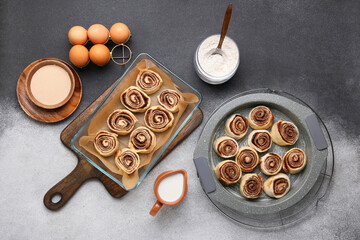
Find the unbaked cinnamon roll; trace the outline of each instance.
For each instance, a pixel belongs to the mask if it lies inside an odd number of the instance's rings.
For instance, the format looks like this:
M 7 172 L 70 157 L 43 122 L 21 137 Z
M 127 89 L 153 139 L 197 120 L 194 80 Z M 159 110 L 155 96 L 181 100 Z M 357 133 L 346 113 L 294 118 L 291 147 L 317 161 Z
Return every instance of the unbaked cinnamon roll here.
M 241 139 L 247 132 L 249 127 L 248 121 L 245 117 L 240 114 L 234 114 L 228 119 L 227 120 L 225 124 L 225 132 L 228 136 L 233 138 L 237 140 Z
M 240 180 L 242 174 L 240 166 L 235 162 L 231 160 L 226 160 L 217 164 L 217 165 L 214 170 L 217 177 L 221 183 L 225 186 L 236 183 Z
M 133 150 L 138 153 L 150 153 L 155 148 L 156 144 L 156 137 L 154 133 L 149 129 L 145 127 L 138 127 L 131 133 L 129 141 L 129 148 Z
M 272 113 L 269 108 L 268 108 L 264 106 L 257 106 L 250 111 L 248 118 L 250 126 L 254 129 L 259 130 L 263 130 L 269 128 L 272 124 L 274 120 L 273 114 Z
M 283 169 L 285 172 L 293 174 L 297 173 L 301 171 L 305 168 L 306 164 L 306 155 L 304 151 L 298 148 L 292 148 L 288 152 L 287 151 L 283 157 Z
M 160 106 L 156 106 L 149 108 L 146 112 L 144 117 L 145 125 L 150 129 L 155 132 L 163 132 L 165 131 L 172 126 L 174 121 L 174 117 L 172 113 Z
M 122 104 L 129 110 L 133 112 L 143 112 L 150 107 L 151 101 L 150 97 L 145 93 L 138 88 L 133 86 L 131 86 L 125 90 L 121 95 L 120 99 Z
M 158 100 L 159 104 L 169 111 L 173 113 L 178 112 L 179 110 L 179 104 L 182 99 L 183 101 L 183 98 L 179 93 L 174 90 L 168 89 L 164 90 L 163 90 L 157 98 L 158 98 Z
M 290 181 L 289 177 L 286 174 L 280 173 L 276 175 L 268 178 L 264 183 L 264 190 L 267 195 L 271 197 L 278 198 L 280 198 L 284 196 L 290 189 Z
M 117 151 L 119 146 L 118 135 L 114 133 L 106 131 L 99 131 L 96 135 L 94 139 L 94 146 L 97 152 L 101 155 L 107 157 L 112 155 L 113 154 Z
M 115 164 L 118 168 L 122 170 L 127 174 L 131 174 L 140 167 L 140 158 L 138 154 L 134 151 L 130 149 L 126 148 L 122 150 L 117 152 L 115 158 Z
M 239 165 L 241 168 L 243 172 L 251 172 L 255 169 L 259 162 L 259 157 L 257 151 L 249 147 L 241 147 L 236 155 L 235 160 Z
M 272 144 L 272 139 L 270 133 L 266 130 L 254 130 L 249 134 L 248 141 L 248 145 L 252 148 L 259 152 L 265 152 L 271 148 Z
M 130 111 L 121 109 L 117 109 L 108 116 L 107 120 L 107 124 L 110 129 L 120 135 L 126 135 L 132 131 L 137 121 L 137 118 Z
M 261 172 L 265 174 L 266 175 L 274 175 L 280 172 L 282 168 L 282 159 L 278 154 L 274 153 L 267 153 L 267 154 L 260 158 L 260 165 L 259 165 Z
M 213 147 L 215 151 L 220 157 L 225 158 L 230 158 L 235 156 L 238 150 L 238 143 L 233 139 L 229 137 L 221 137 L 217 139 L 216 139 L 213 144 Z
M 298 129 L 295 124 L 292 123 L 287 121 L 279 120 L 279 121 L 275 123 L 272 127 L 270 132 L 274 143 L 281 146 L 292 145 L 294 145 L 298 139 L 299 135 L 299 133 Z
M 245 197 L 251 199 L 255 199 L 260 197 L 263 191 L 264 186 L 263 185 L 263 181 L 261 175 L 260 175 L 253 173 L 251 174 L 246 174 L 243 176 L 242 177 L 240 183 L 240 193 Z
M 163 82 L 163 81 L 159 74 L 153 71 L 149 70 L 144 70 L 146 71 L 141 71 L 138 75 L 136 81 L 136 86 L 140 88 L 143 91 L 148 94 L 151 94 L 159 90 Z

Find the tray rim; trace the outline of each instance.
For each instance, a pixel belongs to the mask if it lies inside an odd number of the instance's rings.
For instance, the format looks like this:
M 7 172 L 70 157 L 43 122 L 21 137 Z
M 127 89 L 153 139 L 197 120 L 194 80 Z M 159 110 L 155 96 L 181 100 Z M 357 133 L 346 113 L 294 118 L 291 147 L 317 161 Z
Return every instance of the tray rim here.
M 236 95 L 224 101 L 221 105 L 216 108 L 210 116 L 207 122 L 206 122 L 200 135 L 198 141 L 194 154 L 194 159 L 198 157 L 203 156 L 205 154 L 200 154 L 196 151 L 199 149 L 199 143 L 209 140 L 204 138 L 203 133 L 204 133 L 206 126 L 210 120 L 214 115 L 216 113 L 227 104 L 239 98 L 243 97 L 247 95 L 256 94 L 274 94 L 281 97 L 286 98 L 288 100 L 300 105 L 318 116 L 314 110 L 309 106 L 301 100 L 292 95 L 287 93 L 283 91 L 278 91 L 267 88 L 262 88 L 260 89 L 256 89 L 243 92 Z M 303 199 L 311 190 L 313 188 L 318 176 L 317 176 L 311 185 L 311 187 L 307 187 L 306 192 L 297 201 L 290 205 L 285 208 L 273 210 L 274 211 L 270 210 L 262 212 L 255 212 L 254 214 L 262 215 L 267 214 L 272 214 L 281 212 L 291 207 L 295 204 Z M 222 212 L 226 215 L 219 207 L 219 204 L 224 206 L 229 207 L 228 205 L 218 201 L 216 198 L 209 196 L 212 194 L 208 192 L 207 196 L 212 203 Z M 222 191 L 226 192 L 226 189 L 220 184 L 218 182 L 214 175 L 213 171 L 211 171 L 214 179 L 216 186 L 222 188 Z M 324 155 L 323 164 L 319 165 L 320 170 L 319 171 L 319 176 L 321 173 L 322 167 L 328 157 Z M 208 165 L 211 170 L 211 161 L 208 157 L 210 152 L 207 152 L 206 157 Z M 230 112 L 241 105 L 230 108 L 229 106 L 226 112 Z M 223 118 L 219 120 L 217 119 L 214 125 L 218 125 Z M 300 191 L 303 187 L 306 187 L 304 182 L 298 190 L 296 191 Z M 260 207 L 264 209 L 269 208 L 269 205 L 264 207 Z M 291 98 L 282 94 L 283 93 L 288 94 Z M 312 144 L 314 145 L 312 137 L 310 137 Z M 313 146 L 317 152 L 323 152 L 318 150 Z M 327 147 L 326 152 L 328 156 L 328 149 Z M 300 101 L 298 102 L 295 101 L 294 98 Z M 249 208 L 255 208 L 257 207 L 251 206 Z M 307 133 L 309 131 L 306 127 Z M 304 120 L 303 118 L 299 120 Z M 213 130 L 211 136 L 213 135 Z M 235 218 L 234 220 L 238 222 Z M 246 206 L 249 207 L 249 205 Z
M 199 107 L 202 101 L 202 97 L 201 93 L 189 84 L 158 61 L 149 54 L 147 53 L 141 53 L 137 55 L 137 56 L 121 76 L 115 82 L 113 86 L 106 95 L 96 108 L 87 119 L 83 125 L 79 129 L 76 133 L 71 140 L 71 148 L 78 154 L 86 160 L 93 166 L 101 172 L 112 180 L 126 191 L 131 191 L 136 189 L 155 165 L 159 159 L 171 143 L 186 124 L 194 113 Z M 100 108 L 102 107 L 105 102 L 110 96 L 121 81 L 124 77 L 132 68 L 137 60 L 142 57 L 146 57 L 153 61 L 171 74 L 195 92 L 198 96 L 199 100 L 193 110 L 192 110 L 169 140 L 166 143 L 161 151 L 156 157 L 155 159 L 150 165 L 146 171 L 139 179 L 134 187 L 130 189 L 126 189 L 122 183 L 117 179 L 102 168 L 90 159 L 84 154 L 74 145 L 75 141 L 81 132 L 95 115 Z

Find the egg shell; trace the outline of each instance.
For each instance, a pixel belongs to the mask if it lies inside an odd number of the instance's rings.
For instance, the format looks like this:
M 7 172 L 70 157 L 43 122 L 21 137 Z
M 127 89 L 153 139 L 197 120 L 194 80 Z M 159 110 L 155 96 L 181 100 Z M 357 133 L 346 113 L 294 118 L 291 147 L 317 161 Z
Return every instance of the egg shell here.
M 89 62 L 89 52 L 86 47 L 85 47 L 82 45 L 75 45 L 70 49 L 69 54 L 69 58 L 72 64 L 77 67 L 81 68 L 86 66 Z
M 88 28 L 88 36 L 90 40 L 93 44 L 104 44 L 108 41 L 109 37 L 109 32 L 107 28 L 103 25 L 101 24 L 94 24 Z
M 123 23 L 114 23 L 110 29 L 110 36 L 113 42 L 117 43 L 118 44 L 125 43 L 129 40 L 131 33 L 130 35 L 130 31 L 127 25 Z
M 110 59 L 110 52 L 108 48 L 103 44 L 97 44 L 93 46 L 92 46 L 89 52 L 90 58 L 92 62 L 99 66 L 102 66 L 108 63 Z
M 88 35 L 87 31 L 84 27 L 80 26 L 74 26 L 69 30 L 68 34 L 68 38 L 71 44 L 76 45 L 83 45 L 87 43 L 88 39 Z

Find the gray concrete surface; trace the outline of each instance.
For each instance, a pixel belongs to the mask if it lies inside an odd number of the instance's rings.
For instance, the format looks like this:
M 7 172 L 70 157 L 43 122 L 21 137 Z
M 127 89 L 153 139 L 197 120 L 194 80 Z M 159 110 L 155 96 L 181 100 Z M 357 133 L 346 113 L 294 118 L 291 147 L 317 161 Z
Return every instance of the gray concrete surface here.
M 232 80 L 220 86 L 211 86 L 203 83 L 195 74 L 192 61 L 194 52 L 199 42 L 209 35 L 219 32 L 227 1 L 0 1 L 0 64 L 1 68 L 0 95 L 0 235 L 2 239 L 240 239 L 360 239 L 360 202 L 356 199 L 360 196 L 359 129 L 360 114 L 358 110 L 360 95 L 360 3 L 356 1 L 234 1 L 229 34 L 238 44 L 241 52 L 240 68 Z M 129 44 L 136 55 L 141 52 L 149 53 L 203 93 L 204 100 L 201 106 L 207 119 L 213 110 L 223 101 L 241 91 L 262 87 L 285 90 L 303 99 L 317 110 L 329 129 L 334 141 L 336 158 L 334 175 L 327 198 L 321 203 L 313 214 L 297 224 L 283 229 L 263 231 L 244 227 L 228 220 L 208 200 L 200 187 L 192 160 L 192 151 L 200 133 L 201 127 L 179 146 L 150 174 L 137 190 L 120 199 L 113 199 L 98 181 L 89 181 L 82 187 L 64 208 L 57 212 L 51 212 L 43 206 L 42 200 L 44 193 L 75 167 L 77 161 L 74 155 L 60 143 L 59 136 L 61 130 L 116 79 L 124 72 L 125 68 L 110 64 L 102 68 L 92 65 L 78 71 L 83 83 L 83 99 L 77 111 L 65 121 L 55 124 L 44 124 L 33 121 L 21 109 L 16 100 L 16 82 L 23 68 L 36 59 L 47 57 L 54 57 L 68 61 L 69 44 L 67 40 L 67 31 L 73 24 L 87 27 L 95 23 L 101 23 L 109 27 L 116 22 L 128 23 L 133 36 Z M 166 170 L 185 168 L 189 175 L 189 191 L 184 201 L 176 207 L 164 207 L 154 219 L 148 213 L 154 202 L 153 183 L 158 174 Z

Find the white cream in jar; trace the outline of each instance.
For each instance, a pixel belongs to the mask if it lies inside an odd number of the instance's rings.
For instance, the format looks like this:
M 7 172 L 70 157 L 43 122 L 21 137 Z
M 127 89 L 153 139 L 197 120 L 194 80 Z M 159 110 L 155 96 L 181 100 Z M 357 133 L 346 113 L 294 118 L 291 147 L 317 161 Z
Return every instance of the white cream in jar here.
M 225 37 L 221 49 L 221 54 L 213 54 L 216 49 L 220 39 L 220 35 L 212 35 L 204 40 L 198 47 L 195 56 L 195 68 L 200 78 L 205 81 L 212 84 L 219 84 L 224 82 L 231 78 L 235 73 L 238 67 L 239 63 L 240 56 L 238 48 L 235 42 L 229 37 Z

